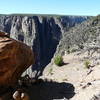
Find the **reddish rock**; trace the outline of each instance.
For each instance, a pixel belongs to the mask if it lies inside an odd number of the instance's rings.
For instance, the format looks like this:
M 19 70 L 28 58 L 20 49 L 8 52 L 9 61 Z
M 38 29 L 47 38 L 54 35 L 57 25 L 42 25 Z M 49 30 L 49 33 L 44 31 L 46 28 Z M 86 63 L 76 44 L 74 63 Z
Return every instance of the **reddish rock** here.
M 9 36 L 2 32 L 0 32 L 0 86 L 11 86 L 15 84 L 23 72 L 32 64 L 34 64 L 35 60 L 34 55 L 31 49 L 30 48 L 30 47 L 23 43 L 15 40 L 9 37 Z

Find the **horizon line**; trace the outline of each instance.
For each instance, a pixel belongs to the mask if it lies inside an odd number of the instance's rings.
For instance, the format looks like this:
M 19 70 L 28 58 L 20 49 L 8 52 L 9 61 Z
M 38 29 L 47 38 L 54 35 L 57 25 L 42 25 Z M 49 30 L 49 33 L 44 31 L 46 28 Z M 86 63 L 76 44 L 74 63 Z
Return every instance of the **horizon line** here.
M 94 15 L 85 15 L 73 14 L 72 15 L 68 14 L 57 14 L 45 13 L 0 13 L 0 15 L 41 15 L 42 17 L 42 15 L 55 16 L 98 16 L 100 14 Z

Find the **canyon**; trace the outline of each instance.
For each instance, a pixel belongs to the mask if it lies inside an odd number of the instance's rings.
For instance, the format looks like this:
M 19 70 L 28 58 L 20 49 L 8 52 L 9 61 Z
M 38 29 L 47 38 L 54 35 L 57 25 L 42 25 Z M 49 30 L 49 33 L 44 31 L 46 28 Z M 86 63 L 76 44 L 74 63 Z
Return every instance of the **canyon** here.
M 36 71 L 36 73 L 43 70 L 47 64 L 48 65 L 51 61 L 56 51 L 57 46 L 59 43 L 59 42 L 63 36 L 65 32 L 67 32 L 70 28 L 75 26 L 90 18 L 91 17 L 85 16 L 68 16 L 50 15 L 23 15 L 13 14 L 11 15 L 0 15 L 0 31 L 7 32 L 10 36 L 10 37 L 15 39 L 21 41 L 26 44 L 32 48 L 36 55 L 36 64 L 28 69 L 25 73 L 25 74 L 29 74 L 32 78 L 33 77 L 32 73 L 35 69 Z

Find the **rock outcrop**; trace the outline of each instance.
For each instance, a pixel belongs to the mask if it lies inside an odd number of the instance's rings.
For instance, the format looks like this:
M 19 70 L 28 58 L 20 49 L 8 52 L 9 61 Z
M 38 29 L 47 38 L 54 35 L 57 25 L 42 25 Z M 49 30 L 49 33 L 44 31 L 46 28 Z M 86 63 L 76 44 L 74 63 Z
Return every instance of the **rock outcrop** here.
M 13 95 L 13 99 L 16 100 L 30 100 L 29 95 L 22 90 L 21 89 L 16 91 L 15 92 Z
M 2 32 L 0 32 L 0 87 L 5 86 L 5 87 L 15 85 L 18 80 L 23 72 L 27 69 L 30 65 L 35 63 L 35 60 L 34 55 L 30 47 L 23 43 L 15 40 L 11 38 L 9 38 L 9 36 Z

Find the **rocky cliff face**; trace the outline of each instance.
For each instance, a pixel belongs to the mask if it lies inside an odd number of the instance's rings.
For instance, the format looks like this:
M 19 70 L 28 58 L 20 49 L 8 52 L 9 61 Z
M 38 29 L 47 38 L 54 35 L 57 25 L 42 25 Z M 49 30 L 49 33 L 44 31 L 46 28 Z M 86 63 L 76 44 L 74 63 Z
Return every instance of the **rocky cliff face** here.
M 12 38 L 19 40 L 25 43 L 31 47 L 34 51 L 36 53 L 37 59 L 36 66 L 38 70 L 41 68 L 45 67 L 50 61 L 54 54 L 56 50 L 56 48 L 61 38 L 66 31 L 71 27 L 75 26 L 75 25 L 80 23 L 88 19 L 89 17 L 71 16 L 38 16 L 19 15 L 18 15 L 4 15 L 0 16 L 0 30 L 9 33 Z M 30 68 L 29 70 L 31 70 Z
M 79 50 L 77 51 L 81 50 L 85 50 L 85 49 L 89 50 L 91 48 L 91 49 L 95 48 L 99 48 L 100 46 L 100 15 L 93 17 L 86 21 L 80 24 L 75 26 L 75 27 L 72 28 L 68 31 L 63 34 L 63 37 L 60 42 L 57 48 L 56 53 L 56 54 L 61 53 L 59 54 L 64 54 L 65 51 L 69 53 L 72 53 L 72 51 Z M 91 43 L 91 46 L 90 45 Z

